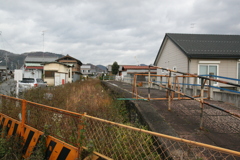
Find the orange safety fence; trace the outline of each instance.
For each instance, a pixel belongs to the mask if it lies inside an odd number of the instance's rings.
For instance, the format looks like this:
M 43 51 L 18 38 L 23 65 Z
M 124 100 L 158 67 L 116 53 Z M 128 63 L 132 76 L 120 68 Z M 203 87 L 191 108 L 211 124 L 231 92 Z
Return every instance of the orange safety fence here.
M 39 137 L 44 134 L 47 138 L 46 147 L 47 145 L 46 159 L 58 159 L 60 156 L 66 160 L 69 155 L 74 156 L 78 156 L 79 159 L 83 159 L 91 154 L 91 156 L 101 157 L 101 159 L 183 159 L 240 159 L 240 152 L 184 139 L 166 135 L 146 130 L 146 128 L 138 128 L 113 122 L 106 120 L 90 116 L 86 114 L 81 114 L 40 104 L 2 95 L 0 95 L 1 128 L 7 127 L 9 134 L 18 133 L 23 135 L 25 140 L 28 144 L 27 146 L 31 146 L 36 142 L 38 142 Z M 31 148 L 27 147 L 25 154 L 26 153 L 30 153 Z M 20 128 L 14 130 L 14 125 L 18 125 Z M 16 112 L 12 111 L 16 108 Z M 24 129 L 20 127 L 24 125 Z M 9 120 L 13 121 L 10 124 Z M 24 122 L 26 124 L 20 124 Z

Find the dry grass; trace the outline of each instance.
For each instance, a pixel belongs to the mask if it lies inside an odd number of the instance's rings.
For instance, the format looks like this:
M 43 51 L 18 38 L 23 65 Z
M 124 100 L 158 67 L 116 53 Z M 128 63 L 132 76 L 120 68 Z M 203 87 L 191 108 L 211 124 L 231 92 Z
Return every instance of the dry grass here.
M 36 89 L 30 90 L 24 93 L 23 98 L 30 101 L 39 103 L 55 107 L 72 111 L 79 113 L 83 113 L 85 112 L 89 115 L 109 120 L 117 122 L 123 122 L 126 117 L 122 116 L 123 110 L 118 108 L 124 104 L 118 101 L 114 101 L 112 96 L 102 87 L 100 80 L 94 79 L 90 79 L 86 81 L 79 81 L 74 83 L 68 84 L 61 86 L 53 87 L 45 89 Z M 53 98 L 46 98 L 46 93 Z

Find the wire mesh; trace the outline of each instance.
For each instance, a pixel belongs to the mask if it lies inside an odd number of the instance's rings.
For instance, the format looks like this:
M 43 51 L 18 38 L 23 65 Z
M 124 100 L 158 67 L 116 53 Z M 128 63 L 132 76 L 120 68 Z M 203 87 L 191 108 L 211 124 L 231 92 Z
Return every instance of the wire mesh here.
M 123 125 L 103 120 L 100 120 L 90 116 L 85 116 L 84 121 L 84 128 L 82 145 L 85 146 L 114 159 L 166 159 L 209 159 L 239 159 L 240 156 L 234 155 L 230 153 L 220 151 L 217 148 L 213 149 L 215 147 L 209 148 L 203 146 L 206 144 L 202 144 L 192 141 L 190 141 L 178 138 L 147 131 L 146 130 Z
M 88 152 L 97 152 L 113 159 L 147 159 L 151 160 L 156 159 L 202 159 L 207 160 L 224 159 L 229 160 L 240 159 L 240 153 L 235 151 L 187 140 L 158 133 L 145 130 L 145 128 L 137 128 L 97 118 L 82 114 L 80 114 L 43 105 L 27 101 L 26 110 L 26 124 L 27 124 L 39 130 L 44 131 L 45 134 L 50 135 L 81 148 L 86 148 Z M 1 105 L 1 110 L 5 114 L 9 114 L 16 118 L 17 114 L 3 110 L 4 106 L 16 107 L 16 102 L 20 102 L 22 101 L 9 98 L 2 98 Z M 207 108 L 205 114 L 209 113 L 208 112 Z M 23 113 L 20 109 L 19 112 Z
M 6 96 L 0 96 L 0 112 L 4 114 L 8 115 L 8 116 L 18 120 L 21 120 L 21 110 L 22 112 L 21 106 L 22 101 L 18 99 L 13 98 Z
M 26 124 L 27 124 L 41 131 L 44 131 L 46 135 L 51 135 L 59 139 L 71 144 L 78 145 L 78 140 L 79 130 L 81 119 L 81 114 L 76 114 L 55 108 L 51 107 L 48 107 L 29 102 L 28 104 L 27 102 L 26 113 Z

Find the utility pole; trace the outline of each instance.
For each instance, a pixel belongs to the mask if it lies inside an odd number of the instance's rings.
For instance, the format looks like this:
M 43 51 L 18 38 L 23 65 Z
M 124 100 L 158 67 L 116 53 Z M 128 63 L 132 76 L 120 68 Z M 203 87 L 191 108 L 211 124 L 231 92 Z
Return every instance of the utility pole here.
M 137 56 L 135 56 L 136 62 L 137 60 L 137 65 L 140 66 L 139 62 L 137 58 Z
M 192 33 L 193 35 L 194 31 L 195 23 L 191 23 Z

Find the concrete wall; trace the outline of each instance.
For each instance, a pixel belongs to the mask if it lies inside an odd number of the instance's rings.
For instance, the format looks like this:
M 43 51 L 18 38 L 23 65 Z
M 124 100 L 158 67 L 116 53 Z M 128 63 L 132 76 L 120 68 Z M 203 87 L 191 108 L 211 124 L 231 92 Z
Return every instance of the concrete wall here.
M 234 93 L 223 91 L 213 91 L 211 100 L 219 101 L 231 104 L 237 107 L 238 108 L 240 108 L 240 94 Z M 187 88 L 185 94 L 191 96 L 193 96 L 193 89 L 189 88 Z M 156 89 L 160 89 L 161 88 L 157 85 L 153 85 L 155 84 L 151 85 L 151 87 Z M 200 95 L 200 89 L 197 89 L 196 95 Z M 207 97 L 208 96 L 208 92 L 204 92 L 204 97 Z M 142 86 L 144 87 L 148 88 L 148 86 L 147 82 L 146 84 Z M 166 89 L 161 89 L 164 90 Z
M 240 94 L 234 93 L 223 91 L 213 91 L 211 99 L 217 101 L 219 101 L 231 104 L 237 107 L 238 108 L 240 108 Z M 189 87 L 186 91 L 186 94 L 189 95 L 193 95 L 192 92 L 193 94 L 193 89 L 189 89 Z M 197 90 L 197 95 L 201 94 L 200 93 L 200 90 Z M 206 91 L 204 96 L 207 97 L 207 93 Z

